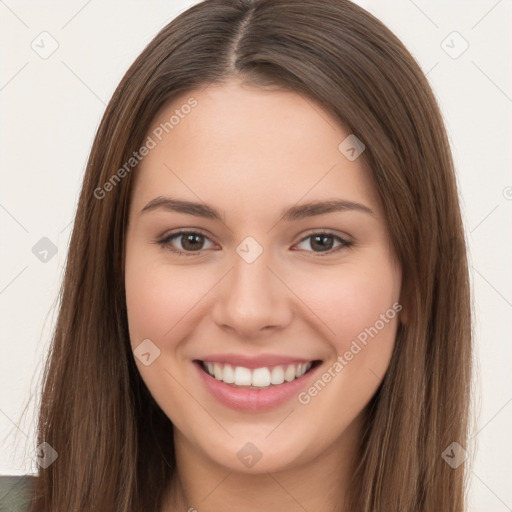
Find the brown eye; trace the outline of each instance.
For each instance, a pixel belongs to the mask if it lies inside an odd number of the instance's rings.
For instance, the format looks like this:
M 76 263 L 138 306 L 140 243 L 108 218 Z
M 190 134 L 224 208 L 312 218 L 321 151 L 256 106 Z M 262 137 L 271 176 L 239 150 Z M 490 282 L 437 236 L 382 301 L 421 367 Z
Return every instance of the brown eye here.
M 300 244 L 304 244 L 307 246 L 301 249 L 309 252 L 331 254 L 336 252 L 339 250 L 352 246 L 353 242 L 344 239 L 337 235 L 330 233 L 318 232 L 310 235 L 301 240 Z M 334 245 L 338 242 L 337 246 Z
M 334 244 L 334 237 L 330 235 L 317 235 L 310 237 L 311 240 L 310 245 L 314 250 L 319 249 L 320 251 L 327 250 L 331 250 Z
M 206 236 L 201 233 L 193 231 L 180 231 L 182 232 L 173 233 L 156 242 L 163 247 L 171 251 L 180 255 L 192 255 L 210 247 L 205 247 L 205 243 L 208 242 L 211 244 L 210 248 L 214 245 Z
M 182 246 L 185 250 L 190 251 L 201 250 L 204 243 L 204 236 L 197 234 L 182 234 L 178 236 L 181 238 L 181 242 Z

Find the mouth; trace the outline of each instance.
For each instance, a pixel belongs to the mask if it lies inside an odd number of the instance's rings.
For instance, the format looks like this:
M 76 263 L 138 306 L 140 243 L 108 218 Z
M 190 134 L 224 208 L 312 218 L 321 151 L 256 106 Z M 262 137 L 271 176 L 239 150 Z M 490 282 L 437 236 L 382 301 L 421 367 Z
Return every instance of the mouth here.
M 265 390 L 279 387 L 300 379 L 320 365 L 323 361 L 319 360 L 305 361 L 252 368 L 224 363 L 210 361 L 194 360 L 200 369 L 211 377 L 231 387 L 243 390 Z

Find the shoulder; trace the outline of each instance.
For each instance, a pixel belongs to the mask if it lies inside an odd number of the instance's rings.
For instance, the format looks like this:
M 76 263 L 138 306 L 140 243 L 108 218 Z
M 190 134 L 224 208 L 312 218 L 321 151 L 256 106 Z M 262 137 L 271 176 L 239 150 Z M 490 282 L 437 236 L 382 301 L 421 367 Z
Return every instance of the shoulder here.
M 32 475 L 25 475 L 21 476 L 0 476 L 0 511 L 5 512 L 26 512 L 29 507 L 33 485 L 34 485 L 38 476 Z

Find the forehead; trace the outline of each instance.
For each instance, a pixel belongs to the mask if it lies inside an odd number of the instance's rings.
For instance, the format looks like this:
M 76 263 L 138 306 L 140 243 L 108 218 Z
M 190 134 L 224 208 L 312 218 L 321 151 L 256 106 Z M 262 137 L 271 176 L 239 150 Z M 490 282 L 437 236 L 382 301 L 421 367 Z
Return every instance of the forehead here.
M 139 206 L 157 196 L 169 194 L 212 203 L 227 211 L 232 209 L 242 215 L 253 215 L 256 209 L 271 208 L 270 202 L 289 204 L 297 203 L 303 196 L 308 201 L 329 196 L 372 203 L 376 207 L 376 194 L 368 172 L 359 158 L 350 162 L 338 147 L 350 133 L 333 115 L 309 98 L 292 91 L 266 89 L 242 85 L 238 81 L 223 84 L 190 91 L 177 97 L 163 108 L 153 121 L 147 135 L 154 142 L 154 146 L 137 167 L 134 200 Z

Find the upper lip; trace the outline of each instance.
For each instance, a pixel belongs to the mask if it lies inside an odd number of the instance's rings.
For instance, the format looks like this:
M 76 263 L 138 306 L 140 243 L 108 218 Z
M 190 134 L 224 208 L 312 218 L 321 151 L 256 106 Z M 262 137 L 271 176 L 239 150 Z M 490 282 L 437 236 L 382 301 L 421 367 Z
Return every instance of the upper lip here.
M 197 360 L 222 364 L 229 364 L 233 366 L 241 366 L 249 369 L 253 369 L 278 365 L 293 364 L 305 363 L 319 360 L 317 359 L 312 359 L 300 358 L 292 356 L 280 355 L 264 354 L 257 356 L 250 356 L 239 354 L 213 354 L 202 357 Z

